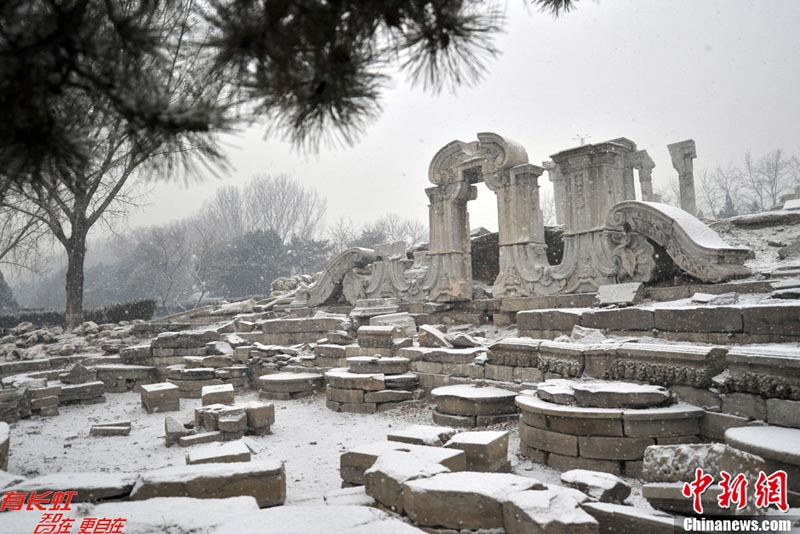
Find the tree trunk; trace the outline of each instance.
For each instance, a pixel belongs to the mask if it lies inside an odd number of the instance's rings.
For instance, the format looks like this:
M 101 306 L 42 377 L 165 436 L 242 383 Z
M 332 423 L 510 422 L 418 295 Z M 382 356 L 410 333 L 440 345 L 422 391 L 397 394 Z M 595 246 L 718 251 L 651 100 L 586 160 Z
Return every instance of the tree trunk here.
M 67 249 L 66 298 L 66 327 L 69 329 L 76 327 L 82 322 L 83 316 L 84 267 L 84 263 L 86 251 L 86 234 L 73 228 L 73 234 L 69 241 L 69 245 Z

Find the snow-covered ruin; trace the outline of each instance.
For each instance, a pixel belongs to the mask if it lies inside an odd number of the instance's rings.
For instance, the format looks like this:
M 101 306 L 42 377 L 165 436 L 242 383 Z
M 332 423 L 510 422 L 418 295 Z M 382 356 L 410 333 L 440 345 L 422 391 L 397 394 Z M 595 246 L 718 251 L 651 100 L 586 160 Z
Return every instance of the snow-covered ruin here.
M 401 242 L 344 251 L 314 278 L 278 279 L 269 298 L 201 308 L 146 323 L 85 324 L 71 333 L 22 323 L 0 340 L 5 361 L 0 363 L 0 486 L 3 492 L 75 491 L 73 514 L 128 518 L 125 532 L 263 532 L 376 532 L 672 533 L 676 521 L 695 513 L 683 489 L 700 468 L 719 482 L 722 472 L 742 476 L 754 493 L 763 482 L 758 473 L 787 473 L 787 507 L 800 507 L 800 267 L 787 249 L 770 246 L 779 232 L 786 241 L 800 238 L 800 211 L 782 210 L 730 219 L 711 228 L 694 216 L 693 140 L 668 146 L 680 183 L 682 210 L 657 202 L 651 184 L 652 158 L 626 138 L 561 151 L 540 167 L 530 163 L 525 148 L 495 133 L 480 133 L 475 142 L 450 142 L 435 155 L 429 167 L 430 241 L 411 251 Z M 467 206 L 481 182 L 497 195 L 499 233 L 470 232 Z M 701 496 L 705 517 L 778 513 L 780 506 L 721 506 L 717 485 Z M 546 169 L 554 186 L 558 227 L 544 227 L 537 182 Z M 0 515 L 9 532 L 30 532 L 42 514 L 32 511 Z

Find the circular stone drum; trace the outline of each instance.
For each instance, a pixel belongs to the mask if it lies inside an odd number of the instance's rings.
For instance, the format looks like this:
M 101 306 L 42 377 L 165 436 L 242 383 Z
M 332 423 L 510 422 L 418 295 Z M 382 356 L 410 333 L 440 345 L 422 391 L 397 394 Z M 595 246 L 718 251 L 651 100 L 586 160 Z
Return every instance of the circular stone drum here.
M 436 388 L 430 392 L 436 406 L 432 412 L 433 421 L 441 425 L 459 427 L 475 427 L 501 423 L 511 420 L 516 420 L 518 411 L 514 401 L 518 393 L 495 387 L 481 387 L 470 385 L 455 385 Z
M 265 399 L 284 400 L 290 400 L 309 396 L 321 391 L 324 383 L 324 379 L 323 375 L 311 373 L 274 373 L 259 377 L 257 382 L 260 390 L 260 397 Z

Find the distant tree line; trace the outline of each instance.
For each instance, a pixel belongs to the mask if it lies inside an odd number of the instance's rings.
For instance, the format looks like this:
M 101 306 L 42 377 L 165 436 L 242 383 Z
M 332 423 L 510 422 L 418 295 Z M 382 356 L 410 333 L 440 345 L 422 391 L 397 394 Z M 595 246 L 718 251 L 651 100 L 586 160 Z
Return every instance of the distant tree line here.
M 333 254 L 354 246 L 372 247 L 383 242 L 403 240 L 412 248 L 427 238 L 427 227 L 418 221 L 390 214 L 363 225 L 340 219 L 328 228 L 323 227 L 327 203 L 317 192 L 286 175 L 257 175 L 240 187 L 223 185 L 194 215 L 166 224 L 132 229 L 89 246 L 90 257 L 100 258 L 85 269 L 84 298 L 87 307 L 95 307 L 142 298 L 155 298 L 160 313 L 199 306 L 211 298 L 235 299 L 269 294 L 272 281 L 279 277 L 297 274 L 311 274 L 323 269 Z M 28 306 L 59 309 L 64 307 L 65 294 L 63 285 L 64 267 L 54 270 L 17 289 L 19 299 Z
M 705 218 L 722 219 L 744 214 L 760 212 L 782 207 L 784 196 L 795 194 L 796 188 L 800 187 L 800 156 L 787 154 L 783 149 L 777 149 L 760 156 L 754 156 L 748 151 L 739 163 L 731 162 L 726 165 L 718 165 L 713 170 L 703 169 L 695 170 L 695 192 L 698 209 Z M 669 187 L 659 192 L 663 201 L 678 206 L 680 196 L 677 179 Z

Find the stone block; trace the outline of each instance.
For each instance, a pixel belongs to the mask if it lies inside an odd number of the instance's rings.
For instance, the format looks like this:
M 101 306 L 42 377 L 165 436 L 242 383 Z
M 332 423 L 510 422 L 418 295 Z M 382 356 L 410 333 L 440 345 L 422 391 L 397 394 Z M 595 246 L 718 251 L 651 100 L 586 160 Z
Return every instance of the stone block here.
M 726 413 L 758 420 L 767 420 L 767 408 L 765 399 L 757 395 L 753 395 L 744 393 L 729 393 L 721 396 L 722 402 L 722 411 Z
M 326 398 L 327 400 L 339 403 L 360 403 L 364 402 L 364 390 L 358 389 L 341 389 L 328 386 L 326 389 Z
M 477 426 L 476 417 L 472 416 L 462 416 L 446 414 L 441 413 L 434 409 L 431 412 L 431 416 L 434 423 L 444 426 L 450 426 L 458 428 L 473 428 Z
M 748 333 L 772 336 L 800 336 L 800 305 L 793 304 L 791 305 L 749 306 L 743 308 L 744 326 L 744 331 Z
M 619 308 L 621 309 L 593 310 L 584 312 L 581 317 L 581 325 L 585 327 L 593 328 L 612 331 L 634 331 L 651 332 L 655 327 L 655 313 L 653 309 L 647 308 Z
M 193 434 L 195 430 L 188 429 L 176 419 L 170 416 L 165 416 L 165 443 L 167 447 L 169 447 L 177 443 L 180 438 Z
M 45 408 L 52 407 L 57 407 L 59 403 L 59 397 L 55 396 L 48 397 L 44 397 L 33 399 L 31 399 L 30 404 L 31 410 L 35 411 L 39 411 Z
M 705 444 L 662 445 L 650 447 L 646 450 L 643 460 L 643 467 L 642 478 L 649 482 L 685 482 L 694 479 L 696 469 L 700 468 L 718 479 L 721 471 L 725 471 L 734 476 L 742 472 L 748 480 L 748 484 L 755 484 L 760 470 L 765 470 L 766 466 L 762 458 L 721 443 Z
M 186 453 L 186 464 L 189 465 L 213 463 L 224 463 L 249 462 L 251 457 L 250 449 L 246 445 L 240 441 L 232 441 L 225 443 L 215 443 L 194 449 Z
M 771 425 L 800 428 L 800 402 L 780 399 L 766 399 L 767 418 L 767 422 Z
M 60 472 L 27 479 L 17 484 L 3 488 L 3 492 L 14 491 L 27 493 L 34 492 L 50 492 L 73 491 L 77 492 L 73 499 L 73 503 L 94 502 L 117 499 L 126 499 L 131 492 L 137 477 L 134 473 L 117 472 L 113 473 L 82 471 L 84 472 Z M 4 518 L 1 522 L 8 521 L 9 514 L 3 514 Z M 6 529 L 2 532 L 13 532 Z
M 413 399 L 413 393 L 409 391 L 397 390 L 384 390 L 380 391 L 365 392 L 363 399 L 363 402 L 368 403 L 376 403 L 399 402 L 408 401 Z
M 407 373 L 409 369 L 409 359 L 402 357 L 385 357 L 362 356 L 356 357 L 346 358 L 351 373 L 362 374 L 373 374 L 395 375 Z
M 607 437 L 578 437 L 578 444 L 579 453 L 581 457 L 610 460 L 637 460 L 643 458 L 644 450 L 651 445 L 655 445 L 655 439 L 651 438 Z
M 381 455 L 369 469 L 364 473 L 364 477 L 366 493 L 376 501 L 391 510 L 400 514 L 404 513 L 403 496 L 403 484 L 410 481 L 425 478 L 429 478 L 437 474 L 449 472 L 449 469 L 440 464 L 422 460 L 408 453 L 401 451 L 391 451 Z
M 244 433 L 247 429 L 247 416 L 245 412 L 241 412 L 237 414 L 219 416 L 217 428 L 224 433 Z
M 400 328 L 403 331 L 404 335 L 411 337 L 417 335 L 417 330 L 415 322 L 412 316 L 408 313 L 404 312 L 396 313 L 374 316 L 369 319 L 369 324 L 372 326 L 391 326 Z
M 510 494 L 503 504 L 504 525 L 506 534 L 599 534 L 599 524 L 594 518 L 580 508 L 580 501 L 563 490 L 554 491 L 554 488 L 537 491 L 523 491 Z
M 142 404 L 148 413 L 171 411 L 175 411 L 180 410 L 180 391 L 178 386 L 168 382 L 151 384 L 140 386 L 140 399 Z
M 540 370 L 535 368 L 521 367 L 513 367 L 512 380 L 515 382 L 522 382 L 537 383 L 544 380 L 544 373 Z
M 530 447 L 537 449 L 569 456 L 578 456 L 578 439 L 576 436 L 554 432 L 521 424 L 519 431 L 521 441 Z
M 565 310 L 558 310 L 554 309 L 540 311 L 541 315 L 541 329 L 546 330 L 553 330 L 570 332 L 576 325 L 580 325 L 581 311 Z M 520 330 L 524 329 L 520 325 Z
M 710 332 L 733 333 L 743 331 L 742 308 L 717 306 L 712 307 L 666 308 L 659 308 L 655 310 L 655 329 L 671 332 Z
M 28 394 L 31 400 L 38 399 L 36 398 L 51 397 L 53 396 L 58 397 L 61 395 L 61 386 L 46 386 L 48 387 L 32 388 L 28 388 Z
M 351 413 L 372 414 L 377 412 L 377 404 L 373 403 L 362 402 L 360 403 L 341 403 L 339 407 L 339 412 Z
M 253 403 L 244 406 L 247 419 L 247 426 L 253 433 L 260 434 L 268 432 L 270 428 L 275 422 L 275 410 L 273 404 Z
M 457 385 L 437 388 L 431 391 L 431 396 L 436 404 L 436 411 L 446 414 L 464 416 L 492 415 L 516 413 L 517 409 L 513 400 L 517 396 L 516 392 L 494 387 L 477 387 L 469 385 Z
M 203 432 L 192 434 L 178 438 L 178 445 L 182 447 L 187 447 L 195 445 L 217 442 L 223 440 L 223 434 L 219 431 L 213 431 L 209 432 Z
M 358 389 L 366 391 L 378 391 L 386 389 L 385 384 L 384 375 L 380 374 L 360 374 L 352 373 L 345 369 L 333 369 L 325 373 L 325 377 L 329 386 L 333 388 L 344 389 Z
M 364 485 L 364 472 L 372 466 L 381 455 L 394 451 L 401 451 L 412 455 L 417 461 L 434 463 L 442 465 L 451 471 L 464 471 L 466 467 L 465 455 L 463 451 L 438 447 L 423 446 L 386 440 L 359 446 L 349 450 L 340 456 L 340 474 L 344 482 L 356 485 Z
M 628 410 L 623 413 L 623 425 L 625 437 L 664 437 L 694 435 L 700 434 L 700 423 L 705 413 L 703 409 L 683 404 L 678 404 L 661 408 L 653 408 L 646 410 Z
M 284 393 L 307 393 L 311 394 L 318 391 L 321 391 L 324 380 L 323 375 L 312 373 L 274 373 L 260 376 L 257 380 L 258 386 L 262 391 Z
M 486 379 L 508 382 L 513 381 L 513 376 L 514 368 L 509 366 L 501 365 L 486 364 L 485 367 L 484 375 Z
M 435 446 L 443 446 L 456 432 L 454 428 L 429 425 L 412 425 L 401 430 L 397 430 L 391 431 L 387 436 L 387 440 L 420 445 Z
M 131 500 L 141 500 L 159 497 L 190 497 L 200 499 L 214 498 L 218 499 L 239 496 L 252 496 L 261 508 L 283 505 L 286 497 L 286 476 L 283 463 L 278 461 L 259 461 L 224 464 L 196 465 L 166 468 L 142 472 L 131 493 Z
M 444 473 L 427 478 L 406 482 L 403 486 L 403 500 L 406 514 L 417 524 L 427 527 L 440 527 L 462 530 L 499 529 L 503 527 L 503 504 L 510 494 L 531 489 L 544 490 L 544 485 L 533 479 L 510 474 L 486 473 Z
M 203 386 L 201 392 L 202 405 L 207 406 L 213 404 L 221 404 L 232 405 L 235 401 L 235 393 L 233 385 L 229 384 L 221 384 L 219 385 L 215 385 Z
M 704 388 L 698 388 L 689 386 L 675 385 L 670 388 L 672 392 L 676 394 L 679 399 L 685 403 L 705 408 L 721 408 L 721 399 L 719 394 Z
M 456 434 L 446 443 L 444 447 L 459 449 L 465 451 L 467 471 L 496 472 L 506 467 L 508 462 L 508 449 L 509 433 L 505 431 L 475 431 L 471 432 L 463 432 Z
M 654 534 L 675 534 L 675 517 L 662 513 L 633 507 L 607 503 L 585 503 L 582 508 L 597 520 L 602 533 L 625 534 L 639 534 L 643 533 Z

